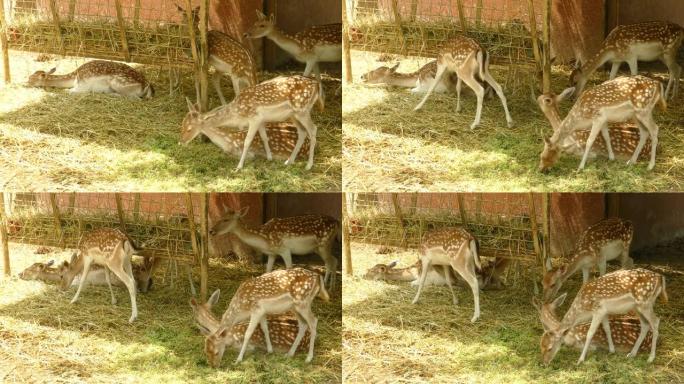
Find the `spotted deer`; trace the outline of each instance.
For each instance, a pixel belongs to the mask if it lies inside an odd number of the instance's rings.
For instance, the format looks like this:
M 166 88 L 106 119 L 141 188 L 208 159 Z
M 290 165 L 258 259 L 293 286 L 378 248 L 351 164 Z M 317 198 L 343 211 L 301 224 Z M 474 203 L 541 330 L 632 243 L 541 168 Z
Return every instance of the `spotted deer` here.
M 622 352 L 626 352 L 631 350 L 635 344 L 639 336 L 641 327 L 639 318 L 631 314 L 626 315 L 607 316 L 610 329 L 610 333 L 616 350 Z M 545 332 L 550 330 L 559 328 L 561 321 L 556 314 L 556 309 L 561 306 L 567 295 L 562 295 L 552 302 L 542 303 L 533 298 L 533 305 L 538 311 L 543 328 Z M 568 330 L 562 337 L 562 345 L 581 350 L 584 346 L 590 324 L 585 322 L 576 325 Z M 608 350 L 608 341 L 607 336 L 603 329 L 599 329 L 590 342 L 589 350 L 601 349 Z M 649 332 L 638 350 L 644 352 L 650 350 L 652 341 L 652 333 Z
M 134 99 L 151 99 L 154 95 L 154 88 L 145 78 L 142 73 L 123 63 L 99 60 L 94 60 L 80 66 L 73 72 L 63 75 L 55 75 L 56 67 L 48 71 L 37 71 L 28 77 L 28 85 L 32 87 L 45 87 L 70 88 L 71 93 L 102 93 L 117 94 Z
M 640 131 L 636 121 L 631 122 L 612 122 L 608 124 L 610 146 L 616 158 L 627 159 L 632 156 L 638 145 L 640 137 Z M 561 123 L 559 108 L 560 103 L 574 92 L 574 88 L 568 88 L 559 95 L 552 92 L 545 93 L 539 97 L 537 101 L 540 108 L 550 123 L 555 133 L 560 129 Z M 575 130 L 561 142 L 560 147 L 561 151 L 570 155 L 580 157 L 583 155 L 590 132 L 587 130 Z M 599 155 L 608 156 L 608 148 L 603 136 L 598 136 L 592 147 L 590 148 L 589 157 L 593 158 Z M 638 160 L 646 160 L 650 158 L 651 148 L 651 144 L 650 139 L 647 139 L 643 148 L 638 157 Z
M 668 301 L 665 285 L 665 277 L 659 274 L 645 269 L 633 269 L 616 271 L 602 276 L 583 285 L 578 292 L 570 307 L 558 325 L 550 328 L 544 332 L 541 341 L 541 347 L 544 364 L 548 365 L 556 355 L 561 346 L 563 337 L 574 327 L 579 324 L 591 321 L 582 352 L 578 360 L 578 364 L 584 361 L 591 342 L 600 324 L 606 335 L 609 352 L 613 353 L 615 350 L 608 316 L 624 314 L 634 310 L 638 313 L 640 321 L 640 333 L 627 357 L 635 357 L 649 330 L 652 332 L 651 349 L 648 362 L 652 362 L 655 357 L 660 319 L 654 314 L 653 307 L 658 296 L 662 298 L 664 302 Z M 568 294 L 562 294 L 563 299 Z
M 299 62 L 306 64 L 303 76 L 310 76 L 313 70 L 319 83 L 321 80 L 319 62 L 340 62 L 342 58 L 342 27 L 341 23 L 312 26 L 293 35 L 289 35 L 280 30 L 276 26 L 274 15 L 267 16 L 257 9 L 257 19 L 253 25 L 244 35 L 249 38 L 254 39 L 266 37 L 292 56 Z
M 131 239 L 121 230 L 113 228 L 100 228 L 84 234 L 80 242 L 77 256 L 62 276 L 61 287 L 66 290 L 77 275 L 82 274 L 77 291 L 71 302 L 72 304 L 76 302 L 87 280 L 92 262 L 104 266 L 105 276 L 111 295 L 112 305 L 117 302 L 112 289 L 109 271 L 113 272 L 123 283 L 129 291 L 132 308 L 132 314 L 128 322 L 132 323 L 137 317 L 136 290 L 132 269 L 131 260 L 132 255 L 139 251 Z
M 501 87 L 491 75 L 489 68 L 489 53 L 475 40 L 464 36 L 460 36 L 444 43 L 437 57 L 437 69 L 434 81 L 419 104 L 415 107 L 414 111 L 421 109 L 429 97 L 441 81 L 447 71 L 455 72 L 459 78 L 456 85 L 457 99 L 456 113 L 460 112 L 460 97 L 462 82 L 469 86 L 477 96 L 477 107 L 475 119 L 469 128 L 474 129 L 480 122 L 485 90 L 480 83 L 480 81 L 487 83 L 492 87 L 500 99 L 504 108 L 507 124 L 509 128 L 514 124 L 508 109 L 506 98 Z
M 216 30 L 209 30 L 207 34 L 208 60 L 209 65 L 214 68 L 214 72 L 212 76 L 212 82 L 222 104 L 226 105 L 227 103 L 222 92 L 220 83 L 223 76 L 228 76 L 231 80 L 235 96 L 237 97 L 243 88 L 255 86 L 258 83 L 257 78 L 256 63 L 249 49 L 232 37 L 226 34 Z M 199 7 L 192 9 L 190 14 L 182 7 L 176 4 L 178 11 L 182 14 L 192 19 L 193 26 L 198 30 L 199 20 Z
M 259 227 L 251 229 L 244 226 L 242 219 L 248 212 L 248 206 L 237 212 L 229 211 L 210 229 L 210 236 L 217 236 L 232 233 L 242 241 L 256 250 L 268 256 L 266 271 L 271 273 L 277 255 L 283 259 L 286 269 L 292 268 L 292 254 L 302 254 L 315 253 L 323 259 L 326 269 L 324 281 L 334 290 L 338 260 L 332 253 L 332 248 L 335 241 L 340 235 L 340 224 L 338 220 L 329 216 L 312 214 L 282 218 L 274 218 Z
M 201 133 L 205 135 L 227 155 L 234 158 L 241 158 L 244 143 L 247 135 L 247 131 L 237 131 L 207 124 L 202 125 L 196 124 L 193 130 L 187 130 L 182 127 L 180 137 L 180 144 L 186 145 Z M 295 148 L 298 137 L 297 128 L 290 123 L 284 122 L 278 123 L 266 123 L 265 128 L 272 159 L 283 160 L 287 160 Z M 250 160 L 256 157 L 267 158 L 267 154 L 265 150 L 263 142 L 260 137 L 256 137 L 247 151 L 246 159 Z M 308 137 L 297 155 L 297 159 L 304 159 L 309 156 Z M 196 106 L 188 103 L 189 108 L 201 115 Z
M 556 295 L 565 281 L 576 272 L 581 269 L 584 283 L 588 282 L 590 273 L 597 265 L 601 276 L 606 273 L 607 261 L 619 259 L 623 268 L 630 268 L 634 265 L 629 255 L 630 247 L 634 231 L 632 222 L 619 218 L 606 218 L 588 227 L 582 234 L 578 242 L 573 255 L 569 262 L 553 269 L 549 269 L 544 275 L 542 282 L 544 294 L 544 300 L 548 300 Z
M 544 172 L 548 171 L 558 160 L 562 151 L 562 145 L 565 141 L 574 131 L 583 130 L 590 130 L 583 156 L 578 169 L 583 170 L 591 149 L 599 133 L 601 133 L 607 146 L 608 156 L 611 161 L 615 158 L 610 142 L 608 124 L 612 122 L 620 122 L 629 119 L 637 119 L 640 135 L 640 140 L 627 164 L 635 164 L 649 136 L 651 141 L 651 157 L 647 169 L 652 170 L 655 165 L 656 148 L 658 143 L 658 127 L 654 120 L 652 115 L 654 107 L 658 104 L 665 110 L 667 106 L 663 94 L 663 86 L 658 81 L 638 75 L 631 77 L 620 77 L 606 82 L 582 93 L 570 111 L 550 138 L 544 138 L 545 143 L 543 151 L 540 156 L 539 171 Z M 538 100 L 541 105 L 546 103 L 543 94 Z
M 269 334 L 274 350 L 279 351 L 288 351 L 291 347 L 296 337 L 298 330 L 298 325 L 297 318 L 290 313 L 285 314 L 273 315 L 266 315 L 268 326 Z M 194 297 L 189 301 L 192 308 L 196 324 L 204 336 L 209 336 L 218 330 L 221 324 L 219 319 L 215 317 L 211 309 L 213 305 L 217 303 L 220 294 L 220 290 L 216 290 L 205 304 L 200 304 Z M 241 322 L 230 328 L 226 334 L 225 339 L 226 347 L 239 350 L 244 342 L 244 336 L 249 322 Z M 256 348 L 266 350 L 266 345 L 263 332 L 258 327 L 248 342 L 247 350 L 250 351 Z M 306 331 L 296 351 L 301 351 L 305 350 L 310 338 L 310 332 Z
M 600 67 L 609 61 L 613 64 L 610 75 L 611 80 L 615 78 L 622 63 L 625 62 L 629 65 L 632 77 L 638 74 L 638 61 L 650 61 L 661 60 L 668 68 L 670 77 L 663 98 L 667 99 L 672 90 L 671 97 L 675 98 L 678 92 L 679 80 L 681 73 L 681 67 L 676 61 L 678 51 L 684 39 L 684 29 L 677 24 L 661 21 L 653 21 L 628 25 L 619 25 L 606 37 L 601 48 L 597 54 L 580 68 L 574 71 L 570 77 L 571 85 L 576 85 L 579 95 L 583 90 L 589 77 Z
M 269 146 L 266 128 L 266 124 L 270 122 L 279 122 L 290 120 L 297 128 L 298 138 L 294 148 L 285 164 L 292 164 L 304 143 L 305 137 L 309 138 L 309 157 L 306 167 L 307 171 L 312 168 L 317 129 L 311 118 L 311 110 L 316 103 L 323 110 L 323 101 L 318 82 L 312 79 L 298 76 L 279 77 L 263 82 L 254 87 L 245 88 L 230 104 L 202 114 L 188 99 L 189 112 L 182 122 L 181 142 L 188 142 L 209 127 L 229 127 L 247 131 L 241 157 L 236 169 L 242 169 L 250 147 L 257 132 L 259 133 L 268 160 L 272 160 L 272 154 Z
M 37 280 L 47 282 L 60 282 L 63 274 L 69 269 L 70 263 L 66 260 L 54 267 L 54 260 L 51 260 L 46 263 L 38 262 L 31 265 L 19 273 L 19 277 L 24 280 Z M 158 266 L 161 259 L 152 257 L 150 258 L 145 258 L 142 265 L 136 264 L 132 264 L 133 274 L 138 291 L 145 293 L 152 287 L 153 283 L 152 275 Z M 92 285 L 106 285 L 105 269 L 102 266 L 93 264 L 86 283 Z M 80 282 L 80 274 L 73 279 L 70 285 L 71 287 L 78 286 Z M 125 286 L 115 275 L 112 284 L 116 286 Z M 75 262 L 76 258 L 72 258 L 72 262 Z
M 209 363 L 213 367 L 218 367 L 225 351 L 229 329 L 239 323 L 249 319 L 249 324 L 245 332 L 241 350 L 235 362 L 241 362 L 249 342 L 257 326 L 261 326 L 267 350 L 270 354 L 273 350 L 270 338 L 268 324 L 266 316 L 270 314 L 279 314 L 291 310 L 296 313 L 298 321 L 298 332 L 287 354 L 291 358 L 300 344 L 307 329 L 310 331 L 309 346 L 306 362 L 310 362 L 313 358 L 318 319 L 314 315 L 310 307 L 314 298 L 318 297 L 327 302 L 329 298 L 321 276 L 314 272 L 299 268 L 295 268 L 266 273 L 258 277 L 247 280 L 240 284 L 221 320 L 221 324 L 217 330 L 205 339 L 205 350 Z
M 478 252 L 477 240 L 463 228 L 445 228 L 428 232 L 424 237 L 421 246 L 421 255 L 422 269 L 417 291 L 412 303 L 417 303 L 425 283 L 428 271 L 431 265 L 450 267 L 457 272 L 471 288 L 474 298 L 474 314 L 470 322 L 474 322 L 480 317 L 479 298 L 479 288 L 476 270 L 481 268 Z M 453 303 L 457 305 L 457 298 L 451 285 L 451 273 L 444 273 L 445 278 L 452 294 Z

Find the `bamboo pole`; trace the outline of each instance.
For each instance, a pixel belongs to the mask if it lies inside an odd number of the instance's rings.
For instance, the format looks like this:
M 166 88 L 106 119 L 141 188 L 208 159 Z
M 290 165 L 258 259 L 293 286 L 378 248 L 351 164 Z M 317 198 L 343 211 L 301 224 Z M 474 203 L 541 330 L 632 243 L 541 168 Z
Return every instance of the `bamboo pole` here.
M 402 22 L 401 15 L 398 8 L 398 0 L 392 0 L 391 7 L 396 25 L 397 33 L 401 43 L 401 48 L 400 52 L 404 54 L 406 50 L 405 39 L 405 35 L 404 37 Z
M 68 19 L 69 21 L 73 21 L 75 16 L 76 0 L 69 0 L 69 8 Z
M 402 248 L 406 248 L 406 242 L 407 232 L 402 212 L 401 207 L 398 200 L 398 193 L 392 193 L 391 198 L 397 219 L 402 230 L 402 235 L 400 245 Z
M 353 82 L 353 78 L 351 60 L 350 45 L 349 28 L 349 24 L 347 15 L 347 11 L 346 0 L 342 2 L 343 10 L 342 8 L 343 28 L 342 36 L 343 56 L 345 79 L 345 83 L 350 84 Z
M 11 270 L 9 254 L 8 236 L 7 227 L 7 222 L 6 218 L 5 205 L 4 192 L 0 191 L 0 247 L 2 248 L 4 273 L 7 277 L 11 275 Z
M 199 247 L 197 240 L 196 231 L 196 225 L 194 219 L 194 210 L 192 198 L 192 194 L 189 192 L 186 193 L 187 216 L 188 220 L 188 224 L 190 232 L 192 249 L 193 249 L 194 255 L 193 263 L 196 264 L 199 259 L 201 253 Z
M 126 233 L 126 229 L 124 217 L 123 205 L 121 199 L 121 197 L 119 193 L 115 193 L 115 198 L 117 209 L 121 230 L 125 233 Z
M 55 35 L 57 38 L 59 43 L 60 51 L 64 52 L 64 45 L 63 38 L 61 30 L 60 20 L 56 4 L 56 0 L 50 0 L 49 5 L 50 10 L 52 15 L 53 24 L 55 28 Z
M 122 45 L 121 50 L 123 55 L 123 59 L 127 62 L 131 60 L 129 47 L 127 38 L 126 33 L 125 21 L 124 20 L 121 2 L 121 0 L 115 0 L 115 5 L 117 18 L 117 22 L 119 29 L 121 43 Z
M 69 196 L 69 206 L 68 213 L 72 215 L 74 214 L 75 210 L 76 197 L 76 192 L 72 192 Z
M 459 193 L 457 196 L 457 200 L 459 205 L 459 210 L 461 218 L 462 224 L 465 227 L 467 224 L 467 218 L 465 209 L 465 205 L 463 195 Z
M 410 20 L 413 22 L 417 21 L 416 20 L 418 7 L 418 0 L 412 0 L 411 3 L 411 16 Z
M 481 26 L 482 22 L 482 16 L 483 4 L 483 0 L 478 0 L 477 2 L 476 9 L 476 13 L 475 17 L 476 21 L 476 24 L 478 28 Z
M 204 112 L 208 110 L 208 43 L 207 39 L 208 25 L 208 0 L 202 0 L 200 4 L 200 23 L 199 27 L 200 33 L 200 49 L 199 74 L 200 94 L 200 98 L 199 102 L 201 111 Z
M 350 244 L 349 214 L 347 204 L 347 193 L 343 192 L 342 195 L 343 215 L 342 226 L 342 233 L 343 249 L 344 263 L 345 273 L 349 276 L 353 275 L 353 269 L 351 253 Z
M 606 217 L 620 217 L 620 194 L 616 193 L 605 193 L 605 201 L 606 207 L 605 209 Z
M 543 267 L 544 263 L 541 247 L 539 243 L 539 236 L 538 226 L 534 201 L 534 193 L 530 192 L 528 194 L 528 201 L 530 216 L 530 222 L 533 239 L 533 244 L 537 260 Z
M 463 8 L 463 4 L 462 0 L 457 0 L 457 6 L 459 18 L 459 20 L 463 34 L 467 33 L 467 27 L 464 10 Z
M 539 51 L 539 46 L 537 36 L 537 29 L 536 16 L 534 6 L 534 0 L 528 0 L 528 9 L 530 21 L 530 32 L 532 40 L 533 55 L 539 71 L 543 67 L 541 55 Z
M 7 84 L 11 82 L 10 68 L 8 47 L 7 30 L 4 7 L 4 0 L 0 0 L 0 46 L 2 54 L 3 70 L 3 74 L 4 82 Z
M 543 246 L 542 250 L 543 260 L 543 266 L 545 272 L 546 270 L 546 263 L 550 256 L 550 202 L 549 193 L 542 193 L 542 205 L 543 227 Z
M 205 302 L 207 298 L 208 284 L 208 262 L 209 258 L 208 249 L 208 204 L 209 194 L 204 192 L 201 196 L 201 230 L 202 242 L 200 266 L 200 298 L 202 302 Z
M 141 0 L 135 0 L 133 24 L 136 29 L 139 27 L 140 18 L 141 4 Z
M 141 194 L 139 193 L 135 193 L 134 196 L 133 220 L 133 221 L 137 223 L 140 218 L 140 212 Z
M 550 27 L 551 0 L 544 0 L 544 6 L 543 13 L 544 11 L 543 34 L 543 74 L 542 76 L 543 92 L 546 93 L 551 91 L 551 69 L 550 46 Z
M 63 231 L 62 230 L 61 220 L 59 208 L 56 199 L 56 193 L 50 193 L 49 198 L 52 210 L 54 222 L 54 228 L 59 241 L 60 247 L 64 247 Z
M 191 0 L 186 0 L 185 8 L 186 12 L 185 12 L 188 25 L 188 32 L 190 36 L 190 40 L 191 50 L 193 61 L 193 69 L 195 73 L 196 102 L 199 102 L 201 96 L 200 95 L 199 67 L 200 57 L 199 49 L 197 45 L 197 32 L 192 15 L 192 5 Z

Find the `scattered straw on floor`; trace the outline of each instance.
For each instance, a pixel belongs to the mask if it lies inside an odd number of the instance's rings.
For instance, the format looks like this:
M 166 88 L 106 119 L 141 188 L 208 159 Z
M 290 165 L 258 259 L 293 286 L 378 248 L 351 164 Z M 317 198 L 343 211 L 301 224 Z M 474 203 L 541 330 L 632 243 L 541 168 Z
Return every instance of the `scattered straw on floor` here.
M 656 360 L 652 365 L 646 362 L 647 355 L 640 354 L 634 359 L 628 359 L 622 354 L 609 355 L 602 351 L 593 351 L 581 366 L 575 366 L 579 351 L 563 347 L 549 368 L 541 364 L 539 345 L 542 328 L 531 302 L 533 294 L 533 282 L 521 280 L 517 286 L 498 291 L 483 291 L 480 295 L 481 317 L 475 324 L 470 324 L 473 308 L 473 299 L 469 289 L 457 289 L 458 305 L 454 308 L 448 288 L 431 286 L 425 288 L 417 305 L 411 304 L 416 288 L 404 282 L 393 283 L 365 280 L 360 277 L 374 264 L 399 259 L 400 265 L 407 266 L 415 261 L 416 253 L 402 252 L 390 255 L 376 255 L 377 246 L 352 243 L 354 277 L 344 277 L 343 298 L 344 380 L 349 382 L 436 383 L 587 383 L 682 382 L 684 369 L 684 303 L 677 299 L 684 291 L 684 278 L 680 275 L 668 275 L 667 289 L 671 299 L 668 304 L 657 302 L 656 311 L 661 318 L 661 331 Z M 573 297 L 579 285 L 576 275 L 565 287 Z

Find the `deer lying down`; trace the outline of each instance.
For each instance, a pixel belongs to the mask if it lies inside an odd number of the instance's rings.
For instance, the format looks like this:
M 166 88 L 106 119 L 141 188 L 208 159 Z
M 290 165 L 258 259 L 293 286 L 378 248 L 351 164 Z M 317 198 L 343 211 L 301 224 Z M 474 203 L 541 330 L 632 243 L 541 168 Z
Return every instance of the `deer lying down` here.
M 143 74 L 123 63 L 99 60 L 94 60 L 82 65 L 73 72 L 63 75 L 54 75 L 56 68 L 52 68 L 49 72 L 37 71 L 28 78 L 28 85 L 34 87 L 46 87 L 69 88 L 71 93 L 111 93 L 135 99 L 151 99 L 154 95 L 154 88 L 145 78 Z
M 273 315 L 268 315 L 267 318 L 269 333 L 274 350 L 281 352 L 286 352 L 290 349 L 296 338 L 298 330 L 298 326 L 297 319 L 290 313 L 285 314 Z M 194 297 L 190 301 L 190 306 L 192 307 L 195 321 L 202 335 L 208 336 L 216 332 L 219 328 L 221 324 L 219 319 L 215 316 L 211 310 L 212 306 L 218 302 L 220 290 L 216 290 L 205 304 L 200 304 Z M 240 350 L 244 340 L 245 333 L 249 324 L 248 322 L 242 322 L 233 326 L 226 334 L 223 341 L 227 347 L 236 350 Z M 258 328 L 249 340 L 247 350 L 251 351 L 256 348 L 266 351 L 267 347 L 264 338 L 264 333 Z M 296 350 L 300 352 L 306 350 L 308 346 L 310 334 L 307 330 L 300 344 Z
M 18 274 L 22 280 L 38 280 L 46 282 L 60 282 L 63 274 L 69 267 L 70 263 L 65 261 L 54 267 L 54 260 L 51 260 L 46 263 L 36 262 Z M 158 266 L 161 259 L 152 257 L 153 258 L 145 258 L 142 265 L 133 264 L 133 273 L 138 291 L 145 293 L 152 287 L 153 283 L 152 275 L 154 271 Z M 86 282 L 91 285 L 107 285 L 104 267 L 97 265 L 92 265 Z M 71 287 L 78 286 L 82 275 L 78 274 L 70 284 Z M 111 284 L 121 287 L 125 286 L 115 275 Z M 72 263 L 74 259 L 72 256 Z

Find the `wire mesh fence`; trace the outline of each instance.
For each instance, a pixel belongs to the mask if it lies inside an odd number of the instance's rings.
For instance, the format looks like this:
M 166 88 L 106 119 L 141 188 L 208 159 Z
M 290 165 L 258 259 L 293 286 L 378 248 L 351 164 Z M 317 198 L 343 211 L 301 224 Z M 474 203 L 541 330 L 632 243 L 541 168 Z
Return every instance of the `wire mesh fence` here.
M 497 64 L 518 65 L 531 64 L 535 62 L 532 39 L 531 26 L 533 21 L 537 32 L 542 30 L 542 0 L 533 0 L 531 9 L 528 1 L 512 0 L 353 0 L 352 14 L 350 22 L 352 43 L 353 48 L 366 51 L 428 57 L 434 57 L 438 51 L 440 44 L 456 35 L 465 35 L 475 39 L 487 49 L 492 57 L 492 62 Z
M 543 219 L 541 206 L 542 202 L 541 196 L 537 194 L 500 194 L 496 193 L 478 194 L 429 193 L 399 194 L 371 194 L 360 193 L 348 195 L 347 206 L 349 229 L 353 241 L 389 246 L 417 248 L 424 234 L 429 230 L 450 226 L 462 226 L 472 233 L 480 242 L 480 252 L 483 256 L 507 258 L 530 261 L 540 261 L 542 256 L 541 236 Z
M 9 240 L 15 242 L 67 248 L 76 248 L 82 235 L 86 232 L 96 228 L 105 227 L 122 228 L 138 245 L 143 247 L 145 256 L 152 256 L 190 262 L 196 261 L 191 228 L 195 225 L 195 239 L 199 243 L 200 203 L 199 197 L 186 194 L 93 193 L 5 193 L 5 212 Z
M 160 0 L 16 0 L 4 2 L 8 36 L 10 48 L 27 51 L 118 60 L 148 64 L 162 64 L 170 66 L 193 66 L 189 28 L 185 14 L 180 12 L 174 1 Z M 185 6 L 185 0 L 178 3 Z

